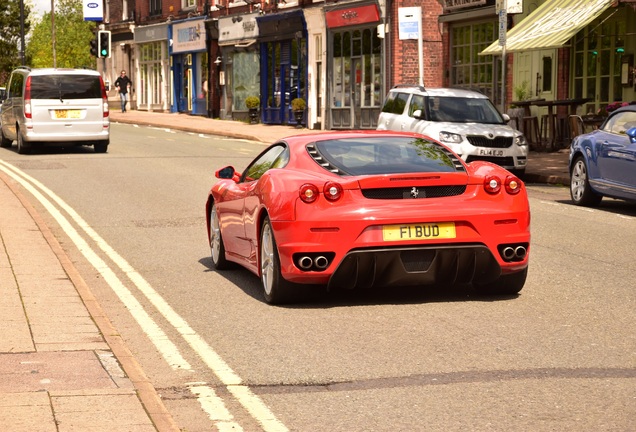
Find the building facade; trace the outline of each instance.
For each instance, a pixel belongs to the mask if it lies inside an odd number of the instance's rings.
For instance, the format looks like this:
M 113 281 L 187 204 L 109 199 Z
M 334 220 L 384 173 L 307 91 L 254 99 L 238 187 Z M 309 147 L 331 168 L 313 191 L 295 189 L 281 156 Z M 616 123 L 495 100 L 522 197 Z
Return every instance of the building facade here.
M 347 1 L 323 0 L 112 0 L 106 3 L 104 28 L 113 32 L 113 53 L 110 59 L 97 61 L 107 83 L 112 83 L 124 68 L 134 82 L 131 107 L 144 110 L 178 112 L 226 119 L 247 120 L 246 97 L 258 96 L 260 121 L 269 124 L 295 124 L 290 101 L 300 97 L 308 103 L 301 122 L 307 127 L 318 129 L 374 129 L 388 88 L 398 84 L 421 84 L 431 87 L 460 87 L 482 91 L 505 111 L 518 95 L 549 100 L 575 98 L 587 99 L 580 110 L 597 112 L 610 103 L 634 100 L 634 58 L 636 47 L 636 0 L 359 0 Z M 417 37 L 403 37 L 408 24 L 402 12 L 418 7 L 422 17 Z M 540 36 L 558 33 L 558 41 Z M 503 34 L 506 41 L 505 57 L 501 39 Z M 114 101 L 118 98 L 112 89 L 109 96 Z

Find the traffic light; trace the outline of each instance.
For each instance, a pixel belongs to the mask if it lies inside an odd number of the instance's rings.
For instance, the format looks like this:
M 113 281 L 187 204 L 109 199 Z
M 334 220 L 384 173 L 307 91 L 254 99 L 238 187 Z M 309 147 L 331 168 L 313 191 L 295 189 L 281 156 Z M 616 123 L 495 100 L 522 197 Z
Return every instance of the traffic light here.
M 93 39 L 90 42 L 90 51 L 91 55 L 97 57 L 99 56 L 98 43 L 98 37 L 96 34 Z
M 98 58 L 110 58 L 111 54 L 111 32 L 107 31 L 100 30 L 98 33 Z

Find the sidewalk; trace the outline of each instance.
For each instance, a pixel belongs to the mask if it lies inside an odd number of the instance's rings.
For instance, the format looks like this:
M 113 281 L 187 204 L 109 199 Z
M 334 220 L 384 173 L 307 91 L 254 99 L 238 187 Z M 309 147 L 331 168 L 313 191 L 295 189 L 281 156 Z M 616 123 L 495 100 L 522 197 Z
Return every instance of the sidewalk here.
M 0 336 L 0 430 L 15 432 L 124 431 L 128 432 L 179 431 L 150 382 L 102 311 L 90 290 L 39 215 L 22 194 L 15 181 L 0 170 L 0 316 L 2 320 Z
M 251 124 L 236 121 L 212 119 L 205 117 L 171 113 L 159 113 L 143 111 L 128 111 L 122 114 L 119 110 L 110 112 L 112 122 L 127 123 L 160 127 L 212 135 L 217 135 L 263 142 L 268 144 L 284 137 L 293 135 L 320 132 L 315 130 L 300 129 L 290 126 L 277 125 Z M 568 163 L 569 149 L 564 149 L 556 152 L 530 152 L 526 174 L 524 180 L 528 183 L 540 183 L 569 185 Z
M 3 328 L 0 332 L 0 431 L 23 432 L 42 432 L 96 431 L 121 432 L 179 431 L 178 427 L 166 409 L 156 391 L 101 309 L 88 287 L 40 216 L 24 196 L 16 182 L 0 170 L 0 313 Z M 269 143 L 286 136 L 317 132 L 288 126 L 251 124 L 178 114 L 131 111 L 126 113 L 111 112 L 112 122 L 154 126 L 204 134 L 226 136 Z M 568 151 L 551 153 L 531 152 L 526 177 L 527 182 L 566 184 L 570 181 L 567 171 Z

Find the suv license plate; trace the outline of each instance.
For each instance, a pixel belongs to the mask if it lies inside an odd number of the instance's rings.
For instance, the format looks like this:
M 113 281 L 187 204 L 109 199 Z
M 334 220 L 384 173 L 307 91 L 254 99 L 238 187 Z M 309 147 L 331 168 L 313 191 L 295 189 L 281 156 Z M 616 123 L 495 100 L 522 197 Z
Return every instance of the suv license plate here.
M 493 156 L 500 157 L 504 156 L 504 152 L 503 150 L 489 149 L 479 149 L 479 155 Z
M 383 240 L 386 241 L 423 240 L 432 239 L 441 239 L 456 238 L 455 224 L 452 222 L 444 223 L 413 224 L 401 225 L 389 225 L 383 226 Z
M 80 110 L 55 110 L 55 118 L 58 119 L 78 119 L 82 116 Z

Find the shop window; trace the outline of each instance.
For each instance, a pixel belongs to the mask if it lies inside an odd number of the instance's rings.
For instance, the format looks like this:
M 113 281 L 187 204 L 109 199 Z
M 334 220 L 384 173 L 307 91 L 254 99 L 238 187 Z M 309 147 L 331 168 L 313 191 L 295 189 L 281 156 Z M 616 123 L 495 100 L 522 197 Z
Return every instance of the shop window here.
M 253 50 L 248 52 L 238 52 L 233 54 L 233 66 L 232 70 L 233 78 L 233 87 L 232 91 L 233 95 L 233 111 L 247 110 L 245 103 L 245 99 L 249 96 L 255 96 L 260 97 L 259 85 L 260 81 L 259 74 L 259 62 L 257 53 Z
M 612 16 L 608 18 L 603 16 L 590 24 L 575 36 L 574 45 L 574 52 L 572 58 L 573 81 L 571 86 L 573 98 L 588 98 L 592 101 L 585 106 L 585 113 L 595 113 L 602 110 L 607 104 L 622 101 L 622 88 L 620 81 L 621 65 L 626 35 L 626 24 L 623 18 Z
M 499 98 L 496 91 L 499 87 L 497 83 L 498 75 L 494 73 L 496 61 L 492 55 L 480 56 L 479 53 L 489 46 L 498 36 L 496 32 L 497 28 L 494 22 L 475 23 L 467 25 L 456 25 L 451 28 L 451 42 L 450 55 L 451 63 L 450 80 L 451 86 L 462 87 L 479 90 L 495 101 Z
M 353 103 L 352 94 L 356 94 L 358 99 L 354 102 L 362 107 L 379 107 L 381 102 L 382 77 L 381 72 L 381 41 L 377 36 L 375 28 L 338 32 L 334 33 L 332 45 L 333 57 L 332 100 L 332 107 L 351 107 Z

